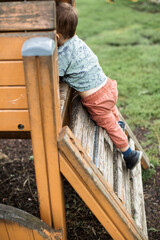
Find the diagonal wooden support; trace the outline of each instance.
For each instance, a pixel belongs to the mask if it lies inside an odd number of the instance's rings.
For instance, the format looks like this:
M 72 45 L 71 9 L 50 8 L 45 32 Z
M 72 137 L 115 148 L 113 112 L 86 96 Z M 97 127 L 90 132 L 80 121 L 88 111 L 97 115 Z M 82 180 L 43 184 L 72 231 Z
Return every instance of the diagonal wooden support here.
M 38 193 L 39 197 L 41 218 L 51 227 L 53 223 L 54 229 L 63 229 L 63 239 L 66 239 L 65 213 L 64 206 L 63 187 L 59 167 L 59 160 L 57 144 L 57 138 L 61 125 L 59 89 L 59 86 L 57 70 L 57 64 L 56 46 L 54 41 L 48 38 L 33 38 L 26 41 L 23 46 L 22 51 L 24 66 L 28 101 L 31 131 L 32 142 L 35 166 Z
M 68 127 L 64 127 L 61 132 L 59 136 L 58 143 L 59 150 L 61 154 L 60 163 L 60 169 L 62 173 L 70 183 L 76 191 L 85 202 L 101 223 L 113 238 L 114 239 L 126 239 L 130 240 L 134 239 L 147 239 L 126 210 L 121 202 L 111 188 L 106 182 L 98 170 L 81 146 L 72 133 Z

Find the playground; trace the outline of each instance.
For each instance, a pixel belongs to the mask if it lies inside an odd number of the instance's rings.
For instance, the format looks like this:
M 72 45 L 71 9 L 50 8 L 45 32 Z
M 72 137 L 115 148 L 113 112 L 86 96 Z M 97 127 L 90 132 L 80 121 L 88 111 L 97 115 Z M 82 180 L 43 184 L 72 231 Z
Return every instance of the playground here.
M 128 171 L 124 165 L 122 157 L 114 147 L 108 135 L 91 121 L 77 99 L 72 102 L 72 111 L 71 108 L 72 90 L 60 84 L 60 99 L 58 94 L 59 90 L 56 66 L 56 54 L 52 52 L 53 56 L 35 55 L 28 55 L 29 44 L 23 51 L 23 58 L 16 50 L 13 54 L 6 48 L 6 56 L 4 55 L 5 51 L 1 51 L 0 64 L 24 64 L 25 70 L 25 86 L 24 78 L 8 78 L 9 71 L 13 72 L 13 68 L 0 68 L 2 74 L 1 91 L 5 98 L 1 100 L 1 117 L 7 120 L 1 120 L 0 159 L 0 203 L 15 207 L 35 216 L 42 220 L 54 229 L 50 230 L 45 225 L 43 234 L 50 233 L 51 239 L 66 239 L 66 230 L 68 240 L 136 239 L 147 239 L 146 222 L 149 240 L 159 239 L 160 235 L 159 215 L 160 209 L 159 181 L 160 175 L 160 167 L 159 163 L 160 151 L 159 68 L 160 41 L 159 20 L 160 5 L 146 1 L 114 1 L 76 0 L 76 5 L 79 15 L 79 24 L 77 33 L 91 48 L 95 52 L 106 75 L 117 80 L 119 92 L 118 108 L 126 121 L 126 133 L 131 145 L 143 152 L 141 174 L 141 163 L 137 166 L 135 171 Z M 20 23 L 13 25 L 14 31 L 18 29 L 21 43 L 14 33 L 1 34 L 1 42 L 6 47 L 3 38 L 9 40 L 14 39 L 19 49 L 23 42 L 29 37 L 37 35 L 46 35 L 54 39 L 55 22 L 53 25 L 53 12 L 49 12 L 47 18 L 48 24 L 47 30 L 45 25 L 30 25 L 26 34 L 21 31 L 29 26 L 22 22 L 22 29 L 19 30 Z M 9 91 L 14 90 L 19 95 L 19 90 L 24 92 L 26 86 L 29 106 L 27 106 L 25 101 L 18 101 L 14 107 L 10 104 L 12 96 Z M 5 213 L 4 220 L 0 226 L 5 240 L 6 232 L 11 236 L 16 233 L 15 229 L 20 232 L 19 226 L 14 229 L 7 225 Z M 27 233 L 33 232 L 33 239 L 42 239 L 42 235 L 38 237 L 36 230 L 28 226 Z M 39 4 L 46 9 L 55 6 L 51 2 Z M 30 6 L 36 7 L 36 3 L 29 2 L 28 7 L 25 2 L 19 9 L 25 6 L 27 11 Z M 3 31 L 10 29 L 7 20 Z M 3 205 L 0 216 L 3 220 Z M 31 111 L 28 124 L 28 110 Z M 34 27 L 37 32 L 29 32 Z M 14 13 L 11 3 L 11 15 Z M 42 28 L 40 34 L 36 28 Z M 143 187 L 140 181 L 143 177 Z M 6 80 L 10 81 L 6 87 Z M 30 137 L 30 130 L 32 137 L 32 143 Z M 54 80 L 52 85 L 52 76 Z M 46 88 L 43 88 L 45 82 Z M 83 129 L 82 133 L 79 129 Z

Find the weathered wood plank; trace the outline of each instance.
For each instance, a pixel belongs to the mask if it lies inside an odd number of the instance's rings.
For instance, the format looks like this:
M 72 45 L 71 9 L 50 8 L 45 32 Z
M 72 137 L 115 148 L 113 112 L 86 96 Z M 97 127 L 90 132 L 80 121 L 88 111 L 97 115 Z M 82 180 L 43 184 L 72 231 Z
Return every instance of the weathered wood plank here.
M 61 240 L 62 238 L 62 231 L 60 230 L 57 231 L 51 228 L 41 220 L 34 216 L 26 212 L 16 208 L 2 204 L 0 204 L 0 228 L 2 231 L 0 236 L 2 240 L 6 240 L 10 239 L 15 240 L 23 240 L 21 239 L 28 240 L 43 240 L 47 239 L 54 240 Z M 6 238 L 2 238 L 2 236 L 6 237 Z M 9 238 L 7 238 L 7 235 L 8 235 Z M 5 228 L 7 229 L 5 232 Z
M 123 161 L 123 180 L 124 196 L 124 203 L 125 207 L 130 214 L 131 214 L 131 192 L 130 177 L 130 172 L 126 167 L 125 163 Z
M 23 62 L 21 61 L 0 61 L 0 86 L 5 86 L 25 85 L 24 75 Z
M 145 237 L 128 213 L 111 188 L 106 182 L 99 172 L 95 166 L 91 161 L 85 152 L 68 127 L 62 128 L 58 142 L 59 149 L 63 157 L 68 161 L 70 166 L 74 169 L 74 173 L 81 179 L 81 183 L 85 184 L 86 187 L 87 185 L 88 191 L 93 197 L 104 212 L 106 217 L 109 216 L 109 221 L 105 221 L 108 226 L 105 225 L 107 231 L 116 239 L 146 239 Z M 62 173 L 66 174 L 65 169 L 61 169 Z M 102 220 L 103 216 L 101 214 L 101 220 L 99 219 L 102 224 L 104 223 Z M 93 201 L 89 202 L 89 206 L 93 205 Z M 74 179 L 69 180 L 74 184 Z M 110 229 L 109 227 L 108 223 L 110 225 Z
M 0 109 L 28 109 L 27 99 L 26 94 L 26 87 L 0 87 Z
M 76 97 L 73 102 L 72 109 L 70 124 L 70 126 L 76 138 L 77 138 L 92 160 L 93 160 L 94 148 L 94 141 L 95 129 L 95 125 L 91 119 L 89 117 L 88 113 L 84 108 L 82 105 L 79 97 Z
M 138 163 L 136 167 L 131 171 L 131 177 L 132 187 L 131 185 L 132 193 L 132 202 L 133 200 L 132 207 L 133 217 L 138 226 L 142 229 L 145 235 L 148 236 L 147 231 L 146 219 L 145 208 L 143 191 L 142 174 L 141 167 L 141 163 Z M 135 144 L 133 140 L 133 139 L 130 138 L 129 141 L 130 145 L 132 148 L 133 149 L 135 148 Z
M 108 135 L 105 130 L 99 127 L 98 126 L 99 130 L 98 133 L 98 137 L 95 136 L 97 148 L 98 148 L 95 156 L 95 160 L 96 165 L 101 172 L 105 179 L 112 188 L 113 188 L 113 144 L 110 139 Z
M 122 202 L 124 205 L 124 200 L 123 185 L 123 174 L 122 159 L 121 154 L 116 148 L 115 151 L 114 155 L 115 163 L 115 172 L 114 176 L 115 180 L 114 181 L 115 191 L 118 197 Z
M 69 86 L 64 82 L 60 82 L 60 97 L 61 95 L 60 104 L 60 109 L 62 115 L 63 110 L 67 97 L 69 89 Z
M 1 11 L 0 20 L 0 31 L 15 31 L 34 30 L 42 30 L 46 29 L 51 30 L 55 29 L 55 8 L 54 1 L 43 1 L 29 2 L 24 1 L 26 2 L 16 2 L 4 3 L 0 3 L 0 13 Z
M 69 125 L 71 104 L 72 93 L 72 89 L 64 82 L 60 81 L 60 109 L 62 121 L 62 125 L 64 126 L 65 125 Z
M 143 149 L 140 144 L 136 137 L 133 133 L 129 126 L 126 122 L 124 118 L 123 117 L 119 111 L 120 120 L 121 119 L 124 123 L 125 121 L 127 135 L 131 138 L 132 138 L 135 144 L 135 148 L 139 150 L 140 151 L 142 151 L 142 158 L 141 162 L 142 166 L 144 169 L 148 169 L 150 166 L 149 160 Z
M 115 150 L 115 155 L 114 153 L 115 161 L 115 173 L 114 178 L 115 176 L 115 181 L 114 188 L 115 186 L 115 191 L 117 194 L 117 195 L 122 202 L 129 213 L 131 214 L 131 200 L 130 183 L 130 172 L 127 168 L 125 163 L 123 159 L 123 157 L 120 151 L 116 149 Z
M 30 125 L 29 121 L 28 110 L 0 110 L 0 131 L 30 131 Z
M 39 32 L 21 33 L 9 33 L 3 34 L 5 33 L 0 33 L 0 60 L 22 60 L 21 50 L 24 42 L 28 39 L 34 37 L 48 37 L 52 39 L 56 38 L 55 37 L 55 32 L 53 31 L 49 31 L 47 32 Z

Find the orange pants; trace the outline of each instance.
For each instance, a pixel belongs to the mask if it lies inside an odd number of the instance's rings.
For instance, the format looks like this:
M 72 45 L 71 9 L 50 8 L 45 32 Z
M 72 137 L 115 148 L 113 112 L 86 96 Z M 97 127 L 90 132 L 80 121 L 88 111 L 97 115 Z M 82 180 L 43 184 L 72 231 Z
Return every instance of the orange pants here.
M 117 148 L 121 149 L 127 147 L 128 145 L 128 139 L 126 135 L 121 128 L 118 123 L 119 120 L 118 111 L 116 104 L 118 97 L 117 82 L 108 78 L 108 79 L 105 85 L 94 93 L 86 97 L 82 98 L 81 99 L 82 104 L 86 107 L 89 113 L 92 120 L 99 126 L 103 127 L 107 132 L 110 137 Z

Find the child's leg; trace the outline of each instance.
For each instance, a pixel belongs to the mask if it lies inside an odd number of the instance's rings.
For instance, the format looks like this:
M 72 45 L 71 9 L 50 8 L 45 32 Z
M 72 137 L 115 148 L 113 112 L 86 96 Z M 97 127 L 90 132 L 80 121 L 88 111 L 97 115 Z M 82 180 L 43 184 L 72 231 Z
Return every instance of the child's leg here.
M 100 89 L 96 92 L 91 95 L 87 96 L 89 97 L 82 98 L 82 103 L 88 110 L 92 119 L 96 122 L 96 124 L 106 129 L 107 132 L 117 148 L 122 149 L 122 150 L 128 147 L 128 141 L 127 137 L 123 131 L 120 127 L 118 123 L 119 119 L 118 114 L 118 110 L 115 104 L 116 104 L 118 95 L 117 86 L 117 85 L 116 81 L 108 79 L 107 83 Z
M 116 147 L 120 149 L 124 156 L 124 159 L 128 168 L 131 169 L 140 161 L 141 157 L 141 153 L 137 151 L 132 151 L 129 146 L 128 141 L 128 139 L 126 135 L 121 128 L 118 123 L 119 119 L 118 115 L 118 111 L 115 105 L 117 100 L 118 93 L 117 92 L 115 81 L 113 81 L 109 79 L 110 81 L 103 87 L 96 92 L 89 96 L 84 98 L 82 98 L 82 103 L 88 110 L 92 119 L 96 122 L 96 124 L 104 128 L 105 129 L 112 140 Z
M 104 110 L 106 111 L 102 114 L 100 114 L 100 111 L 98 115 L 91 115 L 91 118 L 95 121 L 97 125 L 102 127 L 105 129 L 112 140 L 116 147 L 122 151 L 123 151 L 127 150 L 129 146 L 128 141 L 128 139 L 126 135 L 121 128 L 118 123 L 117 119 L 111 110 Z
M 116 121 L 118 122 L 119 121 L 119 117 L 118 110 L 116 106 L 116 105 L 112 108 L 112 112 L 115 117 Z

